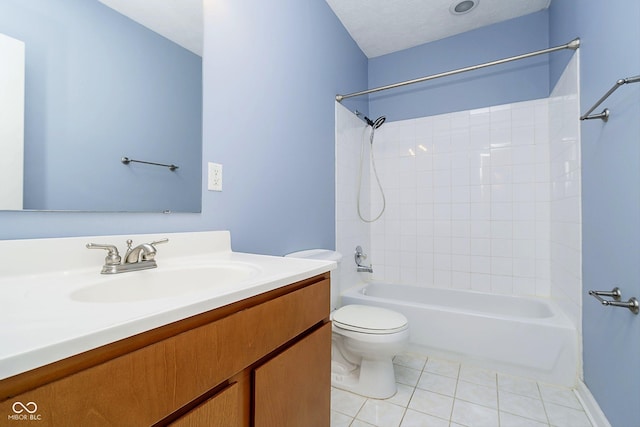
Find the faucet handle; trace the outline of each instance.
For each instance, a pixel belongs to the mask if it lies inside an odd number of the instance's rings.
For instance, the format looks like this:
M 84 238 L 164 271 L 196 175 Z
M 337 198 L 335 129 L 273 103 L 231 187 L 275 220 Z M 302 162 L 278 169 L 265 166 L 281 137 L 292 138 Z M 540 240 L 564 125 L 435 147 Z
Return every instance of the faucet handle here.
M 169 238 L 165 238 L 163 239 L 149 243 L 149 245 L 153 246 L 155 250 L 155 245 L 169 242 Z M 127 245 L 130 250 L 133 243 L 133 241 L 132 239 L 128 239 L 126 242 Z
M 156 241 L 155 241 L 148 244 L 153 250 L 151 250 L 142 254 L 142 259 L 145 260 L 152 260 L 155 258 L 156 252 L 157 250 L 156 245 L 164 243 L 166 243 L 170 240 L 167 238 Z
M 167 238 L 166 238 L 156 241 L 150 243 L 150 245 L 155 247 L 158 244 L 168 243 L 169 241 L 169 239 Z
M 105 259 L 105 265 L 115 265 L 120 264 L 121 260 L 117 247 L 113 245 L 89 243 L 85 245 L 89 249 L 103 249 L 109 251 Z

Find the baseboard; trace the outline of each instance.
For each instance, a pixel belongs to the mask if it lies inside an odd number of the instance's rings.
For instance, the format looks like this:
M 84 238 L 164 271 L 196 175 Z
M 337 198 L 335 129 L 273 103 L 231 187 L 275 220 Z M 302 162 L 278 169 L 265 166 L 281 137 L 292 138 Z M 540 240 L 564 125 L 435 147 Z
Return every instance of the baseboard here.
M 575 387 L 575 392 L 585 411 L 590 421 L 594 427 L 611 427 L 611 425 L 595 399 L 586 385 L 583 381 L 579 380 L 576 389 Z

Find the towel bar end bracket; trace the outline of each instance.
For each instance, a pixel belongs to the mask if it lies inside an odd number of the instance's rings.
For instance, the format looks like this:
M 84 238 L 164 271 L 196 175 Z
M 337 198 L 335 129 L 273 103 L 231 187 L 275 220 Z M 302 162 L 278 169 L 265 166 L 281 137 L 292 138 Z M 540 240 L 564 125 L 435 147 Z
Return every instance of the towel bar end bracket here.
M 634 296 L 625 302 L 621 301 L 621 292 L 618 287 L 614 287 L 612 291 L 598 291 L 590 290 L 588 294 L 596 298 L 602 305 L 609 306 L 628 308 L 632 313 L 636 315 L 640 313 L 640 303 Z M 613 298 L 613 300 L 608 300 L 601 298 L 604 296 Z

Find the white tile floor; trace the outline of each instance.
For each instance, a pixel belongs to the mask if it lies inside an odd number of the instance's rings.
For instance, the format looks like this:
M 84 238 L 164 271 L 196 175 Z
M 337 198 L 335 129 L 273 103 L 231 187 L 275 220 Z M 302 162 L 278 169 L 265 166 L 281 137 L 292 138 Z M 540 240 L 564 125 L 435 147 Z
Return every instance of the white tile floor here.
M 571 389 L 537 382 L 492 371 L 465 364 L 408 353 L 394 358 L 398 388 L 396 395 L 386 400 L 370 399 L 332 387 L 332 410 L 331 427 L 462 427 L 592 427 L 578 399 Z

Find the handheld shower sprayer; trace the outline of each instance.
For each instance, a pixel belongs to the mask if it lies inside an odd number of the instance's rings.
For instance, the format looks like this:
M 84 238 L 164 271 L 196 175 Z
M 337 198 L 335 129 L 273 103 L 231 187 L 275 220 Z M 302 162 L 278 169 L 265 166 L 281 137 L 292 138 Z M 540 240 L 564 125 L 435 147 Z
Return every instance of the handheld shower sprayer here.
M 381 116 L 379 117 L 374 121 L 365 116 L 364 117 L 364 118 L 368 125 L 372 127 L 373 129 L 377 129 L 381 127 L 384 122 L 385 122 L 386 118 L 385 116 Z
M 376 167 L 373 146 L 374 136 L 376 129 L 380 128 L 386 120 L 386 116 L 381 116 L 373 121 L 356 110 L 355 114 L 360 117 L 360 115 L 371 129 L 369 137 L 370 149 L 369 154 L 371 167 L 380 191 L 382 202 L 382 206 L 378 215 L 371 219 L 364 218 L 361 209 L 362 176 L 365 146 L 364 129 L 360 155 L 360 162 L 358 176 L 357 205 L 357 210 L 359 218 L 364 222 L 370 223 L 374 222 L 380 218 L 384 212 L 386 207 L 386 201 L 384 193 Z M 359 268 L 364 267 L 359 265 Z
M 355 112 L 356 116 L 360 117 L 373 129 L 379 129 L 386 120 L 386 116 L 381 116 L 379 117 L 375 120 L 374 121 L 367 117 L 357 110 L 355 110 Z

